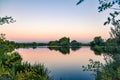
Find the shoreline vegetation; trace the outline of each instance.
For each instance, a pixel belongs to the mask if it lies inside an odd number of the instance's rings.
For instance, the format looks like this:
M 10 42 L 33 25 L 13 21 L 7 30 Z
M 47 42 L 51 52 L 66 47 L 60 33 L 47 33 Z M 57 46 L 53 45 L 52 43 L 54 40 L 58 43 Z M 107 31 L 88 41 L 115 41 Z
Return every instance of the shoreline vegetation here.
M 70 39 L 66 37 L 64 37 L 60 39 L 55 41 L 49 41 L 48 43 L 44 43 L 32 42 L 17 42 L 6 40 L 4 38 L 4 41 L 1 37 L 0 42 L 1 48 L 3 43 L 5 45 L 10 45 L 14 47 L 15 48 L 35 48 L 40 46 L 44 46 L 52 48 L 57 47 L 62 47 L 75 48 L 80 48 L 82 46 L 87 46 L 90 44 L 84 44 L 86 43 L 83 44 L 79 42 L 75 41 L 77 40 L 72 40 L 70 43 Z
M 94 37 L 96 38 L 92 39 L 94 40 L 88 43 L 82 43 L 75 40 L 73 40 L 71 41 L 69 37 L 63 37 L 58 40 L 52 41 L 47 42 L 49 43 L 45 43 L 31 42 L 23 42 L 25 43 L 20 42 L 22 43 L 18 42 L 20 43 L 17 42 L 6 40 L 3 38 L 5 36 L 1 35 L 2 36 L 0 40 L 0 48 L 2 48 L 2 44 L 10 46 L 12 48 L 16 48 L 14 49 L 21 48 L 32 48 L 34 49 L 38 47 L 46 47 L 50 49 L 50 50 L 54 50 L 58 51 L 57 50 L 64 53 L 69 53 L 69 51 L 64 52 L 63 48 L 64 49 L 66 49 L 66 50 L 70 49 L 74 51 L 82 47 L 83 46 L 89 46 L 91 49 L 92 50 L 95 52 L 99 53 L 106 52 L 120 52 L 119 47 L 120 49 L 120 46 L 116 45 L 115 47 L 116 40 L 113 38 L 114 39 L 110 38 L 109 37 L 106 41 L 100 36 Z
M 14 49 L 21 48 L 37 48 L 37 46 L 45 46 L 51 50 L 59 51 L 63 54 L 68 54 L 70 53 L 70 49 L 75 51 L 82 47 L 83 45 L 83 44 L 79 42 L 75 41 L 77 40 L 70 41 L 70 39 L 66 37 L 64 37 L 58 40 L 52 41 L 51 41 L 48 43 L 35 43 L 37 42 L 29 43 L 16 43 L 13 41 L 6 40 L 4 37 L 4 35 L 1 35 L 0 38 L 0 56 L 0 80 L 24 80 L 28 79 L 27 80 L 31 79 L 36 80 L 54 80 L 50 75 L 49 76 L 50 72 L 43 64 L 37 64 L 31 65 L 31 64 L 26 62 L 24 63 L 23 64 L 22 59 L 18 52 L 14 52 L 13 53 Z M 89 46 L 95 53 L 97 55 L 101 55 L 103 54 L 107 63 L 108 64 L 103 64 L 99 62 L 101 61 L 93 61 L 92 59 L 88 60 L 90 61 L 90 65 L 89 63 L 88 66 L 83 66 L 83 70 L 86 71 L 92 71 L 96 73 L 98 75 L 95 77 L 99 79 L 97 80 L 104 78 L 102 79 L 108 78 L 111 80 L 115 80 L 111 78 L 118 78 L 120 77 L 118 72 L 120 72 L 120 59 L 119 55 L 120 51 L 120 47 L 118 44 L 114 44 L 116 43 L 116 39 L 110 38 L 105 41 L 101 36 L 96 36 L 90 43 L 86 44 L 84 44 L 85 46 Z M 113 62 L 110 61 L 112 61 L 111 58 L 113 59 Z M 109 57 L 108 59 L 105 57 Z M 108 72 L 112 70 L 112 72 Z M 109 68 L 107 67 L 108 65 L 109 67 Z M 103 71 L 98 71 L 101 70 Z M 111 77 L 108 76 L 110 75 Z M 114 77 L 115 76 L 117 77 Z
M 42 46 L 53 47 L 71 47 L 69 48 L 74 47 L 78 47 L 85 46 L 89 46 L 89 43 L 82 43 L 75 40 L 70 41 L 70 39 L 66 37 L 62 37 L 61 39 L 53 41 L 49 41 L 48 43 L 36 42 L 19 42 L 9 41 L 7 40 L 5 41 L 15 45 L 17 49 L 18 48 L 26 48 L 29 47 L 27 48 L 32 47 Z
M 75 40 L 74 40 L 70 42 L 70 39 L 66 37 L 64 37 L 60 39 L 57 41 L 51 41 L 48 43 L 35 43 L 37 42 L 29 43 L 17 43 L 13 41 L 10 41 L 5 39 L 5 35 L 3 34 L 1 34 L 0 37 L 0 80 L 32 80 L 30 79 L 35 80 L 53 80 L 53 78 L 48 74 L 50 73 L 48 69 L 42 64 L 37 64 L 31 65 L 31 64 L 27 62 L 23 63 L 22 60 L 22 59 L 18 52 L 14 52 L 15 49 L 20 48 L 36 48 L 38 46 L 46 46 L 51 50 L 57 50 L 63 53 L 64 54 L 66 54 L 70 52 L 70 48 L 75 51 L 76 50 L 80 48 L 81 47 L 81 43 L 80 43 Z M 55 47 L 56 46 L 58 47 Z
M 39 46 L 47 46 L 50 50 L 54 50 L 58 51 L 57 50 L 64 54 L 68 54 L 70 52 L 70 48 L 75 51 L 76 50 L 80 48 L 81 47 L 81 43 L 80 43 L 75 40 L 74 40 L 70 42 L 70 39 L 66 37 L 64 37 L 60 39 L 57 41 L 51 41 L 48 43 L 38 43 L 34 42 L 30 43 L 17 43 L 13 41 L 6 40 L 5 38 L 5 34 L 1 34 L 0 37 L 0 80 L 32 80 L 30 79 L 35 80 L 55 80 L 48 74 L 50 73 L 48 69 L 42 64 L 37 64 L 31 65 L 30 63 L 26 62 L 24 62 L 23 64 L 22 59 L 18 52 L 14 52 L 15 49 L 22 48 L 35 48 Z M 55 47 L 56 46 L 58 47 Z
M 50 73 L 46 67 L 42 64 L 37 64 L 31 65 L 31 64 L 27 62 L 23 63 L 22 60 L 22 59 L 18 52 L 14 52 L 14 49 L 21 47 L 25 47 L 21 45 L 23 45 L 24 44 L 19 44 L 19 45 L 16 43 L 12 41 L 5 40 L 4 36 L 2 34 L 0 37 L 0 80 L 53 80 L 52 77 L 49 76 L 49 72 Z M 29 47 L 31 45 L 33 44 L 29 44 Z M 26 45 L 27 46 L 28 48 L 28 45 Z
M 27 63 L 21 63 L 22 59 L 20 55 L 16 52 L 12 52 L 17 48 L 26 48 L 40 46 L 48 46 L 49 49 L 59 51 L 66 53 L 69 53 L 70 48 L 74 50 L 76 50 L 82 46 L 90 46 L 91 48 L 95 53 L 95 54 L 99 55 L 103 54 L 104 59 L 106 63 L 104 64 L 103 64 L 99 61 L 94 61 L 91 59 L 88 61 L 91 63 L 86 66 L 82 66 L 85 71 L 93 71 L 95 76 L 95 80 L 120 80 L 120 21 L 119 17 L 120 13 L 120 0 L 99 0 L 98 12 L 102 12 L 110 9 L 109 17 L 108 17 L 106 22 L 103 25 L 110 24 L 112 25 L 110 34 L 111 38 L 110 38 L 105 41 L 100 37 L 102 36 L 95 37 L 94 40 L 87 44 L 83 44 L 76 41 L 77 40 L 70 41 L 70 39 L 66 37 L 64 37 L 60 39 L 55 41 L 51 41 L 48 43 L 35 43 L 37 42 L 29 43 L 17 43 L 13 41 L 5 40 L 4 36 L 6 35 L 2 34 L 0 36 L 0 80 L 55 80 L 50 76 L 49 75 L 49 71 L 41 64 L 36 64 L 32 65 L 26 62 Z M 0 25 L 2 25 L 6 23 L 12 23 L 16 21 L 11 17 L 7 17 L 7 16 L 5 17 L 0 17 Z M 75 5 L 78 5 L 85 1 L 83 0 L 79 0 L 79 2 Z M 56 46 L 60 46 L 61 47 L 56 47 Z M 112 12 L 111 10 L 112 8 Z
M 55 80 L 48 74 L 50 73 L 48 69 L 42 64 L 38 64 L 30 65 L 32 64 L 25 62 L 26 63 L 22 63 L 22 59 L 18 52 L 14 52 L 13 53 L 14 49 L 21 48 L 37 48 L 39 46 L 45 46 L 51 50 L 59 51 L 64 54 L 68 54 L 70 53 L 70 49 L 75 51 L 79 49 L 83 46 L 90 46 L 90 48 L 94 51 L 96 55 L 106 54 L 109 55 L 113 55 L 113 57 L 114 57 L 116 53 L 120 52 L 120 46 L 114 46 L 115 44 L 113 43 L 117 40 L 109 38 L 108 40 L 104 41 L 105 40 L 100 37 L 102 36 L 95 37 L 90 43 L 86 44 L 81 43 L 76 41 L 77 40 L 70 41 L 70 39 L 66 37 L 64 37 L 58 40 L 52 41 L 51 41 L 48 43 L 39 43 L 35 42 L 29 43 L 17 43 L 13 41 L 6 40 L 4 37 L 4 35 L 1 35 L 0 38 L 0 60 L 1 58 L 0 65 L 0 80 L 24 80 L 28 79 L 27 80 L 31 79 L 36 80 Z M 91 63 L 87 65 L 91 65 L 93 66 L 93 64 L 96 65 L 100 65 L 100 63 L 98 61 L 97 63 L 92 60 L 89 61 L 92 61 L 92 64 Z M 118 71 L 120 70 L 119 67 L 117 62 L 115 62 L 115 66 Z M 92 67 L 87 67 L 83 66 L 83 69 L 86 70 L 92 69 Z M 98 75 L 98 77 L 102 75 L 103 75 L 104 72 L 100 72 L 102 73 Z M 114 65 L 111 63 L 107 65 Z M 117 75 L 117 73 L 114 74 Z M 97 67 L 98 69 L 98 66 Z M 90 69 L 87 69 L 88 68 Z
M 119 47 L 120 49 L 120 46 L 117 45 L 117 46 L 114 45 L 116 41 L 115 40 L 115 39 L 110 38 L 105 41 L 101 36 L 98 36 L 93 39 L 94 40 L 88 43 L 82 43 L 75 40 L 73 40 L 71 41 L 69 37 L 63 37 L 58 40 L 52 41 L 47 42 L 49 43 L 45 43 L 31 42 L 18 42 L 20 43 L 16 42 L 7 40 L 3 37 L 6 35 L 1 34 L 0 37 L 0 48 L 2 49 L 4 46 L 5 45 L 9 46 L 7 47 L 12 49 L 23 48 L 32 48 L 34 49 L 38 47 L 46 47 L 50 49 L 50 50 L 54 50 L 62 52 L 62 50 L 65 49 L 67 50 L 70 49 L 74 51 L 77 50 L 83 46 L 89 46 L 91 49 L 92 50 L 95 52 L 101 53 L 104 52 L 120 52 Z M 69 53 L 69 51 L 65 52 L 65 53 Z M 64 54 L 64 50 L 63 52 Z

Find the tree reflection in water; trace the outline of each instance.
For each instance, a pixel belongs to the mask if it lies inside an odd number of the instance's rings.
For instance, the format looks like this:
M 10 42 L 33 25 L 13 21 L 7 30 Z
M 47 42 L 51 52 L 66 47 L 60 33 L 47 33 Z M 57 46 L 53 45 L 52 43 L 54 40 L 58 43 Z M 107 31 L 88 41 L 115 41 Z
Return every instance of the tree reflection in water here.
M 59 46 L 55 47 L 50 47 L 49 45 L 48 49 L 51 50 L 53 50 L 58 51 L 63 54 L 70 54 L 70 49 L 73 51 L 79 50 L 81 47 L 63 47 Z

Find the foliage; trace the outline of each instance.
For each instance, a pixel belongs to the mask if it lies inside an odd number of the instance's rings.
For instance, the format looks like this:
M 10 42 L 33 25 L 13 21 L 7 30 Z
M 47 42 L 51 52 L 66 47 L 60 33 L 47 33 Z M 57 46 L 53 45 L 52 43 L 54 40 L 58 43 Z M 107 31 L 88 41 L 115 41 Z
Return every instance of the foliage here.
M 70 44 L 71 46 L 72 47 L 80 47 L 82 45 L 80 43 L 75 40 L 73 40 L 73 42 L 72 40 Z
M 68 47 L 70 46 L 70 39 L 66 37 L 64 37 L 62 38 L 57 41 L 58 40 L 54 41 L 50 41 L 48 44 L 48 46 L 53 46 L 51 47 L 55 46 L 53 47 L 57 46 Z
M 109 15 L 110 15 L 107 19 L 107 20 L 104 24 L 104 25 L 108 24 L 112 24 L 114 26 L 112 27 L 111 28 L 111 33 L 110 31 L 111 38 L 115 39 L 115 44 L 114 42 L 115 45 L 113 46 L 119 46 L 120 44 L 120 18 L 119 20 L 120 14 L 120 0 L 98 0 L 100 5 L 98 7 L 99 12 L 102 12 L 109 9 L 110 9 L 114 10 L 110 12 Z M 78 1 L 77 5 L 84 1 L 85 0 L 79 0 L 79 3 Z
M 100 12 L 105 10 L 108 9 L 120 10 L 119 4 L 120 6 L 120 0 L 99 0 L 99 2 L 100 6 L 98 7 L 99 11 Z M 117 8 L 112 8 L 115 6 L 113 5 L 117 5 L 115 7 Z
M 111 28 L 111 33 L 110 33 L 112 38 L 116 39 L 115 40 L 115 42 L 116 44 L 114 45 L 120 45 L 120 20 L 117 20 L 113 19 L 112 21 L 112 25 L 115 26 Z
M 105 43 L 105 45 L 110 46 L 114 46 L 115 42 L 115 39 L 111 38 L 108 38 Z
M 60 46 L 59 41 L 51 41 L 47 44 L 52 47 L 59 46 Z
M 100 37 L 102 36 L 98 36 L 97 38 L 96 36 L 92 42 L 90 42 L 90 46 L 93 47 L 97 45 L 98 46 L 104 46 L 104 40 Z
M 16 21 L 11 17 L 6 16 L 4 17 L 0 17 L 0 25 L 2 25 L 6 23 L 8 23 L 6 24 L 12 23 Z
M 120 14 L 119 16 L 120 12 L 120 0 L 99 0 L 99 2 L 100 6 L 98 7 L 99 11 L 100 12 L 101 12 L 108 9 L 113 9 L 113 12 L 108 14 L 110 14 L 110 18 L 109 16 L 107 20 L 104 24 L 104 25 L 108 24 L 112 24 L 114 26 L 110 28 L 112 29 L 111 30 L 110 34 L 112 39 L 114 39 L 114 46 L 119 46 L 120 44 L 120 18 L 119 20 Z
M 74 40 L 70 42 L 70 39 L 66 37 L 62 37 L 61 39 L 54 41 L 50 41 L 48 44 L 49 47 L 80 47 L 81 45 L 81 43 L 80 43 L 75 40 Z
M 21 80 L 26 80 L 30 79 L 35 80 L 51 80 L 51 78 L 47 75 L 49 74 L 48 70 L 44 68 L 44 65 L 39 65 L 41 64 L 36 65 L 38 64 L 31 65 L 28 63 L 24 63 L 20 66 L 19 67 L 17 70 L 18 70 L 16 74 L 15 79 L 19 80 L 23 79 Z M 19 71 L 19 69 L 20 69 L 20 70 Z
M 92 59 L 88 60 L 91 62 L 86 66 L 83 66 L 83 70 L 86 71 L 93 71 L 94 73 L 92 74 L 94 74 L 96 79 L 94 80 L 120 80 L 120 72 L 119 74 L 120 68 L 120 63 L 116 61 L 119 61 L 117 59 L 119 59 L 120 60 L 119 58 L 120 58 L 120 57 L 118 57 L 115 59 L 116 58 L 112 58 L 112 59 L 110 58 L 114 56 L 110 56 L 104 54 L 104 57 L 106 64 L 104 64 L 99 61 L 93 61 Z M 117 55 L 113 55 L 115 56 Z
M 51 50 L 55 50 L 61 52 L 63 54 L 69 54 L 70 52 L 70 48 L 74 51 L 78 50 L 81 46 L 81 44 L 75 40 L 74 40 L 70 42 L 70 39 L 66 37 L 64 37 L 60 39 L 55 41 L 50 41 L 48 44 L 48 48 Z
M 101 12 L 108 9 L 112 9 L 118 11 L 120 10 L 120 0 L 98 0 L 100 5 L 98 7 L 99 12 Z M 79 0 L 77 3 L 77 5 L 81 4 L 84 0 Z M 115 14 L 116 14 L 116 13 L 115 12 Z M 118 14 L 118 13 L 117 12 L 117 14 Z
M 78 1 L 76 5 L 82 4 L 81 3 L 85 0 L 79 0 L 79 3 Z
M 96 55 L 101 55 L 105 50 L 105 46 L 100 46 L 96 45 L 93 47 L 91 47 L 91 51 L 92 49 Z
M 59 39 L 59 43 L 61 47 L 62 46 L 69 47 L 70 43 L 70 39 L 66 37 L 62 37 L 64 38 Z
M 90 65 L 89 63 L 86 68 L 86 66 L 81 66 L 83 67 L 83 71 L 95 71 L 95 72 L 102 69 L 100 68 L 103 67 L 103 64 L 98 61 L 94 61 L 91 59 L 89 59 Z
M 77 40 L 72 40 L 74 41 L 71 41 L 70 46 L 71 46 L 71 50 L 75 51 L 79 49 L 80 48 L 82 44 L 76 41 Z
M 0 80 L 52 80 L 52 79 L 49 75 L 49 71 L 43 66 L 45 65 L 40 64 L 36 64 L 32 65 L 28 63 L 22 63 L 22 59 L 20 55 L 16 52 L 12 52 L 16 47 L 16 43 L 12 41 L 5 40 L 4 38 L 0 38 Z
M 32 42 L 30 43 L 18 43 L 14 44 L 16 45 L 16 48 L 32 48 L 30 47 L 35 48 L 39 46 L 47 46 L 47 43 L 42 43 Z

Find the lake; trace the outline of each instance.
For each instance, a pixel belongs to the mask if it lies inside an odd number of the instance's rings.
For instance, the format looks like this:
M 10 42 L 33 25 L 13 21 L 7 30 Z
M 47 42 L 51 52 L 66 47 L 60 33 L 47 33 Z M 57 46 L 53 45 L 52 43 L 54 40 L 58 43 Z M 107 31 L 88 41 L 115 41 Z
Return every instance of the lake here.
M 69 53 L 65 54 L 64 54 L 59 51 L 51 50 L 47 48 L 43 47 L 43 48 L 41 47 L 39 48 L 34 48 L 36 49 L 30 48 L 24 48 L 24 49 L 22 48 L 14 50 L 20 53 L 18 54 L 22 55 L 21 56 L 23 60 L 21 61 L 24 62 L 29 62 L 31 64 L 36 64 L 40 63 L 45 65 L 46 68 L 50 71 L 50 75 L 56 80 L 95 80 L 95 76 L 92 74 L 95 72 L 83 71 L 82 65 L 83 66 L 87 66 L 89 63 L 89 59 L 93 59 L 95 61 L 99 61 L 103 63 L 105 63 L 103 55 L 95 55 L 93 51 L 89 48 L 91 47 L 81 47 L 80 49 L 76 50 L 74 50 L 74 51 L 70 49 Z

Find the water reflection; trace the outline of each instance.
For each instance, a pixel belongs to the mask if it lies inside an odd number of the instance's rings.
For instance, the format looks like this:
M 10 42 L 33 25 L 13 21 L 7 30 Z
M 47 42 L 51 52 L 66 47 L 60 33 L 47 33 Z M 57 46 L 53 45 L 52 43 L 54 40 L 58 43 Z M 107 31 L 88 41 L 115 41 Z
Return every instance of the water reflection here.
M 15 47 L 14 49 L 13 45 L 4 44 L 6 45 L 1 45 L 0 48 L 0 80 L 44 80 L 42 79 L 47 80 L 52 80 L 50 76 L 49 77 L 49 73 L 48 69 L 45 68 L 44 65 L 39 64 L 35 65 L 37 64 L 32 65 L 26 62 L 24 63 L 23 64 L 21 56 L 18 54 L 20 53 L 14 52 Z
M 76 51 L 80 49 L 82 47 L 78 46 L 80 47 L 71 47 L 72 52 L 73 51 Z
M 80 49 L 80 47 L 48 47 L 48 49 L 58 51 L 63 54 L 69 54 L 70 52 L 70 48 L 72 51 L 76 51 Z
M 94 54 L 94 52 L 89 49 L 91 48 L 87 47 L 83 47 L 79 49 L 75 51 L 74 51 L 71 49 L 69 49 L 69 54 L 67 53 L 66 55 L 62 54 L 61 53 L 61 52 L 53 50 L 49 50 L 48 48 L 41 48 L 31 49 L 33 48 L 25 49 L 19 49 L 15 50 L 18 51 L 21 56 L 23 60 L 23 62 L 27 62 L 26 61 L 31 63 L 32 64 L 37 63 L 41 63 L 45 65 L 48 69 L 49 70 L 51 71 L 51 75 L 54 76 L 55 80 L 60 80 L 58 79 L 67 80 L 94 80 L 95 76 L 91 75 L 92 72 L 88 71 L 90 72 L 84 72 L 82 66 L 85 65 L 89 64 L 89 61 L 88 61 L 91 57 L 94 60 L 99 60 L 103 63 L 104 63 L 104 59 L 103 55 L 99 56 Z
M 105 64 L 101 63 L 100 60 L 96 61 L 95 59 L 95 61 L 91 59 L 88 61 L 90 61 L 88 65 L 87 66 L 83 66 L 83 70 L 88 71 L 94 71 L 95 79 L 96 80 L 120 80 L 120 54 L 119 53 L 111 52 L 104 52 L 100 53 L 100 52 L 98 53 L 103 54 L 104 60 L 105 60 Z
M 61 52 L 63 54 L 69 54 L 70 52 L 70 48 L 68 47 L 49 47 L 48 46 L 49 50 L 53 50 Z

